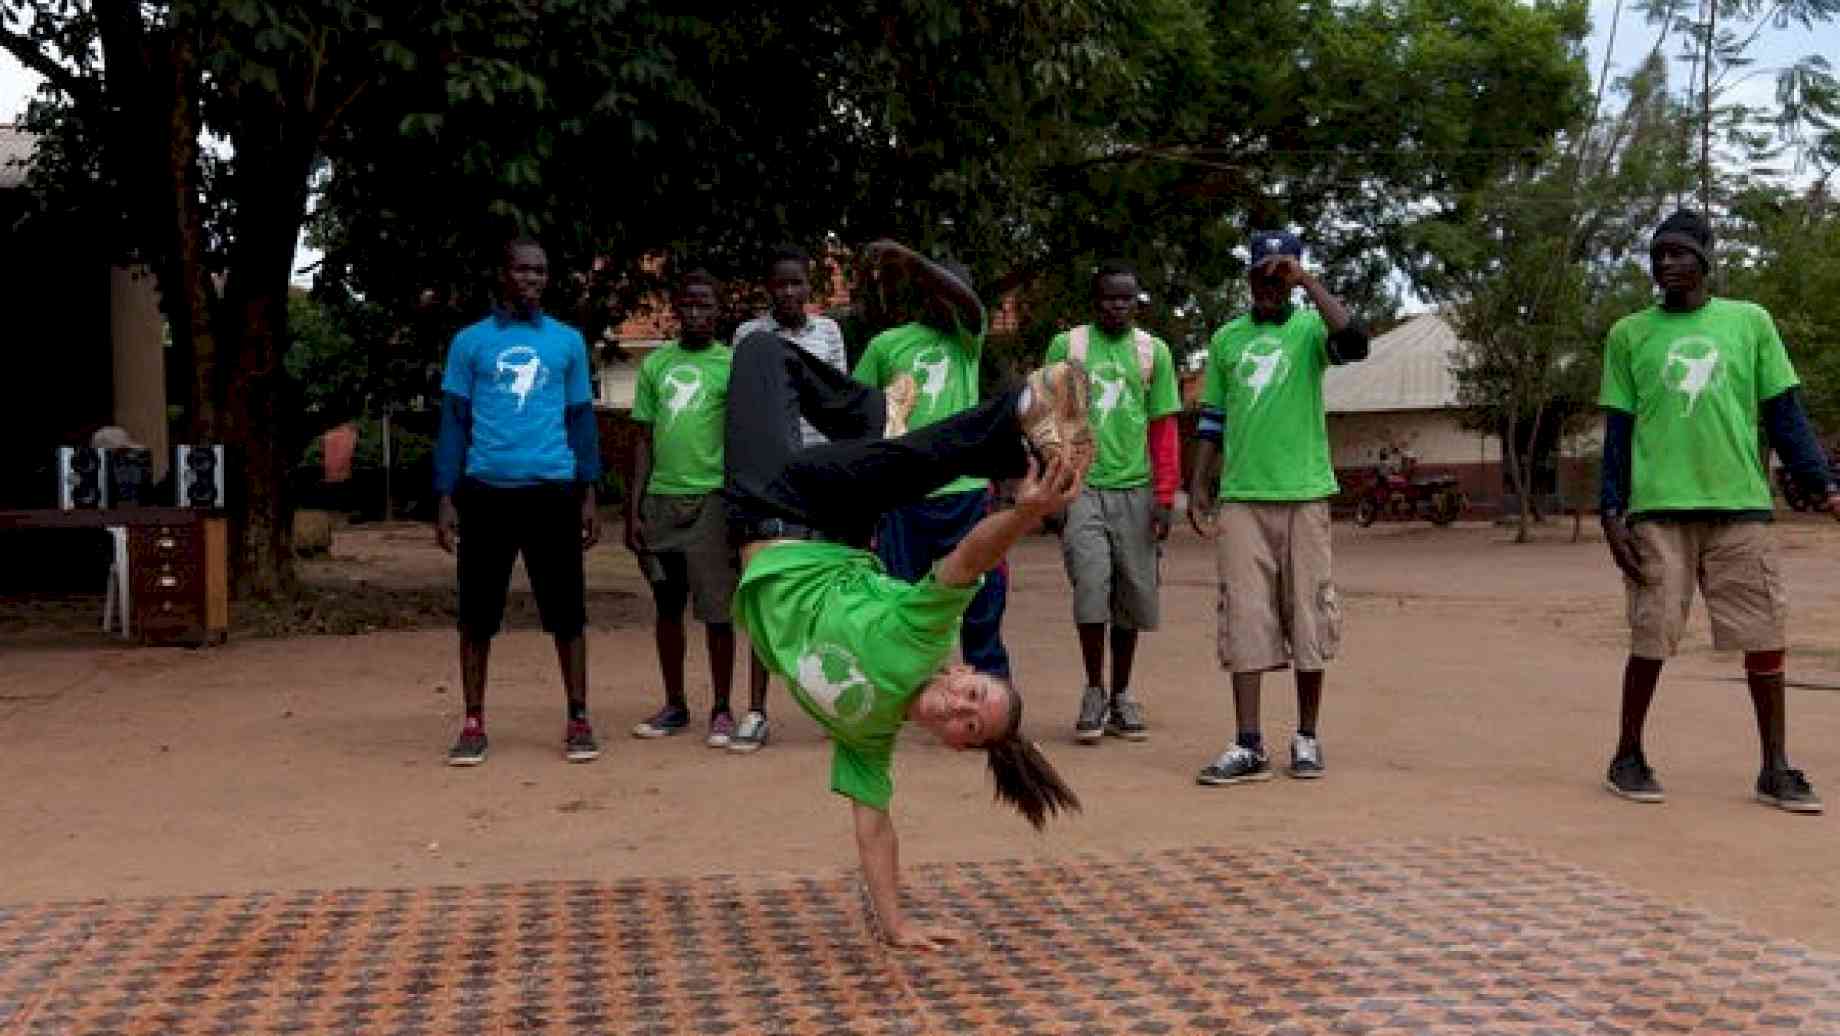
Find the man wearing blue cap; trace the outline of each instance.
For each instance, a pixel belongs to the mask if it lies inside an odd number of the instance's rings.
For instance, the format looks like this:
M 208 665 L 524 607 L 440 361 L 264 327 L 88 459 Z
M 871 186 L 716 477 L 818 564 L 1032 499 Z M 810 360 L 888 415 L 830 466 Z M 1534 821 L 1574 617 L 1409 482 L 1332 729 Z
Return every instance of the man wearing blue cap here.
M 1370 348 L 1367 334 L 1342 303 L 1301 266 L 1302 243 L 1288 231 L 1253 234 L 1249 275 L 1252 309 L 1215 332 L 1209 350 L 1188 516 L 1199 534 L 1218 542 L 1220 662 L 1231 674 L 1237 722 L 1236 740 L 1197 776 L 1202 785 L 1224 785 L 1267 780 L 1273 775 L 1260 730 L 1260 691 L 1263 672 L 1290 667 L 1296 671 L 1299 719 L 1288 772 L 1295 778 L 1319 778 L 1325 771 L 1316 729 L 1326 664 L 1337 655 L 1341 633 L 1341 609 L 1331 577 L 1330 498 L 1338 492 L 1326 432 L 1321 380 L 1328 366 L 1364 360 Z M 1301 286 L 1315 308 L 1294 306 L 1292 290 Z M 1208 477 L 1217 457 L 1223 458 L 1217 487 Z
M 1820 813 L 1823 805 L 1802 772 L 1791 767 L 1786 754 L 1785 658 L 1786 608 L 1774 539 L 1768 529 L 1774 505 L 1758 443 L 1759 425 L 1792 474 L 1823 509 L 1840 514 L 1840 492 L 1799 399 L 1798 379 L 1770 314 L 1753 303 L 1710 297 L 1706 284 L 1712 248 L 1712 225 L 1698 212 L 1679 210 L 1664 221 L 1651 239 L 1651 273 L 1662 294 L 1659 303 L 1619 320 L 1607 336 L 1600 399 L 1606 418 L 1600 508 L 1606 541 L 1626 580 L 1632 640 L 1623 680 L 1620 738 L 1605 779 L 1608 790 L 1631 801 L 1660 803 L 1664 794 L 1643 752 L 1642 733 L 1665 659 L 1674 653 L 1688 619 L 1696 586 L 1705 598 L 1716 650 L 1741 652 L 1760 739 L 1761 767 L 1755 786 L 1756 799 L 1789 812 Z

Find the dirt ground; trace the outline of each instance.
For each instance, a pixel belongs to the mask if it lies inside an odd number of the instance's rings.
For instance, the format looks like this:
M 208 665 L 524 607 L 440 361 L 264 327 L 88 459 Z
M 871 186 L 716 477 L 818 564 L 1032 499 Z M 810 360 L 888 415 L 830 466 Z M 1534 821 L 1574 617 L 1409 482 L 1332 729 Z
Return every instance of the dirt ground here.
M 0 901 L 651 876 L 810 871 L 854 862 L 846 807 L 826 791 L 828 752 L 816 729 L 775 689 L 775 742 L 752 758 L 711 751 L 696 736 L 640 743 L 624 733 L 660 700 L 645 597 L 632 558 L 606 545 L 593 554 L 592 708 L 608 752 L 591 766 L 561 761 L 562 708 L 551 650 L 527 612 L 497 646 L 489 701 L 492 759 L 481 769 L 455 770 L 441 764 L 461 714 L 454 646 L 439 594 L 451 568 L 421 527 L 347 529 L 308 573 L 317 583 L 402 603 L 410 631 L 272 639 L 241 635 L 216 651 L 139 650 L 113 646 L 79 630 L 53 637 L 0 629 Z M 1599 784 L 1614 733 L 1623 640 L 1620 591 L 1601 542 L 1569 543 L 1569 522 L 1520 547 L 1496 527 L 1337 529 L 1337 564 L 1348 612 L 1344 658 L 1331 675 L 1322 728 L 1329 779 L 1206 790 L 1192 776 L 1232 734 L 1230 700 L 1214 659 L 1214 567 L 1209 547 L 1183 531 L 1169 547 L 1164 630 L 1145 639 L 1136 682 L 1154 728 L 1149 743 L 1077 747 L 1069 737 L 1081 682 L 1058 553 L 1052 540 L 1033 538 L 1015 553 L 1007 637 L 1028 699 L 1028 724 L 1085 799 L 1085 814 L 1038 837 L 1013 815 L 993 808 L 977 756 L 957 757 L 911 731 L 898 767 L 896 810 L 906 860 L 1043 859 L 1191 845 L 1329 844 L 1482 835 L 1505 838 L 1598 871 L 1645 892 L 1829 950 L 1840 950 L 1840 821 L 1788 815 L 1753 804 L 1755 730 L 1734 659 L 1710 654 L 1703 625 L 1667 675 L 1651 726 L 1650 752 L 1671 797 L 1664 807 L 1616 801 Z M 1782 525 L 1793 630 L 1791 752 L 1840 813 L 1840 527 L 1800 520 Z M 1285 745 L 1295 716 L 1288 679 L 1272 679 L 1267 688 L 1267 738 Z M 692 704 L 708 702 L 701 646 L 692 648 Z M 68 603 L 59 607 L 86 625 L 95 616 Z

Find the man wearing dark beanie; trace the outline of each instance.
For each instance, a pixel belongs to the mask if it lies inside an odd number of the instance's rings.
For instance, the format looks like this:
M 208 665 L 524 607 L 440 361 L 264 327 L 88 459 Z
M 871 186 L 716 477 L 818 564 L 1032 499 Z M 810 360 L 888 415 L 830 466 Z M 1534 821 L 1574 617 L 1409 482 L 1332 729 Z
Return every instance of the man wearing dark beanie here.
M 1756 435 L 1760 424 L 1793 476 L 1830 512 L 1840 516 L 1840 494 L 1796 390 L 1799 383 L 1770 314 L 1755 304 L 1709 296 L 1706 283 L 1712 263 L 1713 234 L 1704 215 L 1681 209 L 1664 220 L 1650 242 L 1651 273 L 1662 294 L 1660 303 L 1617 321 L 1606 341 L 1600 404 L 1607 414 L 1601 490 L 1602 525 L 1612 556 L 1627 581 L 1632 642 L 1623 680 L 1620 739 L 1605 780 L 1609 790 L 1633 801 L 1660 803 L 1664 796 L 1642 749 L 1643 728 L 1665 659 L 1674 654 L 1688 618 L 1696 585 L 1706 601 L 1716 651 L 1741 651 L 1760 736 L 1761 768 L 1754 790 L 1759 801 L 1795 813 L 1820 813 L 1823 804 L 1801 771 L 1791 768 L 1786 754 L 1785 685 L 1786 605 L 1770 523 L 1774 505 Z

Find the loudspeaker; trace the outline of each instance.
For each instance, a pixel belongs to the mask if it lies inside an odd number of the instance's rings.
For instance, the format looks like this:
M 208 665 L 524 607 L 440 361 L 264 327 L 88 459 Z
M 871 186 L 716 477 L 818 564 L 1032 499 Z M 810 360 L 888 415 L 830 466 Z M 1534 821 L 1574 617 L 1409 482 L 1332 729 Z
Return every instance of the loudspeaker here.
M 130 507 L 152 504 L 153 474 L 153 457 L 151 451 L 143 448 L 119 448 L 108 451 L 107 461 L 109 505 L 113 507 Z
M 108 450 L 91 447 L 60 447 L 57 452 L 58 498 L 62 510 L 100 509 L 108 507 Z
M 224 447 L 220 445 L 181 445 L 175 451 L 174 483 L 177 506 L 207 509 L 221 509 L 225 507 Z

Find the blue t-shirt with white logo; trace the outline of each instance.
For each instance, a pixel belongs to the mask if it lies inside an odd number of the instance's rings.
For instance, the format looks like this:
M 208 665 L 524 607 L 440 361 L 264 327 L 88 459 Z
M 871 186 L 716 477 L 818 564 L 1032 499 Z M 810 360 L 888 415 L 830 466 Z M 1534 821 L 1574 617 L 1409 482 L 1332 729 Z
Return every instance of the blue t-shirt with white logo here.
M 577 474 L 576 458 L 569 445 L 566 408 L 592 403 L 589 363 L 584 340 L 577 330 L 541 314 L 529 321 L 499 312 L 458 332 L 450 347 L 442 385 L 443 392 L 466 399 L 471 409 L 471 434 L 465 453 L 464 475 L 489 485 L 505 487 L 573 481 Z

